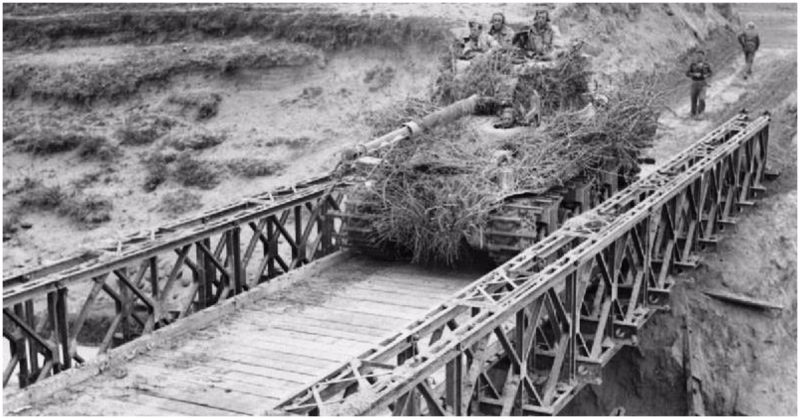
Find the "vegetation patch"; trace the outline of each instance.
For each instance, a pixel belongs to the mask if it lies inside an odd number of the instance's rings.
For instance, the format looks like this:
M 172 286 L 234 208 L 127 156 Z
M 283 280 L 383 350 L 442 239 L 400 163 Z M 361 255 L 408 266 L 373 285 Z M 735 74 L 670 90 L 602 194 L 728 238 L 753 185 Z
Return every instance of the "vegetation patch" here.
M 441 45 L 449 36 L 438 19 L 422 17 L 402 17 L 379 14 L 354 14 L 336 13 L 307 6 L 250 4 L 206 5 L 181 5 L 126 4 L 124 8 L 100 7 L 96 5 L 74 5 L 80 12 L 73 8 L 68 15 L 60 15 L 40 7 L 35 18 L 23 16 L 32 13 L 30 9 L 16 9 L 25 11 L 16 16 L 4 15 L 3 43 L 6 50 L 28 47 L 46 47 L 85 44 L 87 39 L 100 44 L 114 44 L 123 43 L 146 44 L 215 38 L 238 38 L 244 36 L 256 36 L 308 44 L 326 50 L 338 50 L 364 45 L 397 48 L 413 43 L 428 46 Z
M 305 136 L 301 136 L 293 138 L 285 137 L 281 136 L 270 139 L 263 143 L 264 146 L 269 147 L 283 146 L 289 149 L 295 150 L 304 148 L 313 141 L 311 137 Z
M 170 172 L 168 164 L 172 162 L 178 157 L 173 153 L 166 153 L 161 150 L 158 150 L 145 156 L 142 160 L 146 173 L 143 189 L 149 192 L 155 190 L 157 187 L 168 179 Z
M 181 185 L 191 187 L 197 187 L 203 189 L 211 189 L 218 185 L 221 179 L 221 172 L 213 162 L 196 159 L 188 154 L 181 154 L 176 160 L 174 169 L 172 173 L 173 178 Z
M 194 112 L 194 118 L 198 121 L 208 120 L 216 115 L 222 98 L 218 93 L 201 91 L 199 92 L 189 92 L 173 93 L 167 98 L 167 102 L 181 106 L 182 113 L 186 113 L 190 110 Z
M 43 127 L 45 128 L 31 129 L 15 137 L 12 143 L 18 150 L 35 154 L 42 155 L 57 153 L 73 150 L 86 141 L 90 141 L 94 137 L 85 132 L 68 129 L 64 130 L 53 127 Z
M 193 150 L 201 150 L 217 146 L 225 141 L 227 137 L 225 133 L 200 130 L 188 130 L 173 132 L 167 139 L 166 143 L 171 147 L 179 151 L 188 149 Z
M 280 42 L 257 42 L 245 40 L 227 44 L 170 44 L 131 49 L 128 54 L 114 61 L 97 63 L 89 61 L 63 64 L 32 64 L 19 60 L 8 60 L 4 65 L 4 98 L 13 99 L 27 92 L 36 98 L 47 99 L 53 98 L 87 105 L 97 99 L 123 99 L 135 94 L 144 83 L 164 82 L 176 74 L 203 71 L 229 73 L 244 68 L 267 68 L 283 66 L 302 66 L 319 60 L 322 56 L 320 51 L 310 46 Z M 214 105 L 204 110 L 203 115 L 209 117 Z
M 86 139 L 78 146 L 77 153 L 83 160 L 95 160 L 105 162 L 109 162 L 114 160 L 121 156 L 122 152 L 119 146 L 110 142 L 106 137 L 100 136 L 93 136 Z
M 142 161 L 147 173 L 143 187 L 148 192 L 155 190 L 161 184 L 169 180 L 173 180 L 182 186 L 195 187 L 202 189 L 211 189 L 218 185 L 223 175 L 223 170 L 214 162 L 195 158 L 188 152 L 178 153 L 160 149 L 143 156 Z
M 97 224 L 109 221 L 111 217 L 110 213 L 113 207 L 111 200 L 96 194 L 84 194 L 75 190 L 59 207 L 58 212 L 61 216 L 66 216 L 74 221 L 84 225 L 90 225 Z
M 77 188 L 71 191 L 66 191 L 60 186 L 45 186 L 39 181 L 31 181 L 28 188 L 18 201 L 19 209 L 32 210 L 54 211 L 58 214 L 69 218 L 82 225 L 90 225 L 110 221 L 110 213 L 114 204 L 108 199 L 98 195 L 87 195 Z
M 183 214 L 193 210 L 196 210 L 202 207 L 202 203 L 199 195 L 196 193 L 181 189 L 176 191 L 168 192 L 162 197 L 157 209 L 159 211 L 173 216 Z
M 8 179 L 4 179 L 4 194 L 16 194 L 28 191 L 40 187 L 42 183 L 40 180 L 33 178 L 29 176 L 24 176 L 20 181 L 16 182 L 9 181 Z
M 170 131 L 178 123 L 175 119 L 157 114 L 135 113 L 125 119 L 121 127 L 117 130 L 116 134 L 122 145 L 143 145 L 150 144 Z
M 50 210 L 55 209 L 61 206 L 66 199 L 67 195 L 60 186 L 52 186 L 48 187 L 43 185 L 40 181 L 33 181 L 31 185 L 20 199 L 18 204 L 23 208 L 27 209 Z
M 232 173 L 239 176 L 247 178 L 251 178 L 276 175 L 285 170 L 285 165 L 279 162 L 275 162 L 263 159 L 253 158 L 239 158 L 228 161 L 227 166 Z

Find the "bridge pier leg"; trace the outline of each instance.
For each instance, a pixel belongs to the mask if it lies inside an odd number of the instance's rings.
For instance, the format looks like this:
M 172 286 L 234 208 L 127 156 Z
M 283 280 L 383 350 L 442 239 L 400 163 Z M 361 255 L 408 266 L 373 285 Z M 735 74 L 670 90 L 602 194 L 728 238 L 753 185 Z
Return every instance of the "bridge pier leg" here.
M 235 296 L 243 292 L 246 286 L 245 281 L 245 268 L 241 263 L 241 251 L 240 232 L 241 228 L 237 226 L 229 231 L 227 234 L 227 240 L 226 247 L 229 265 L 228 273 L 233 283 L 228 285 L 233 287 Z
M 464 383 L 463 370 L 463 353 L 459 353 L 453 360 L 447 363 L 446 368 L 446 380 L 445 401 L 447 406 L 451 409 L 451 413 L 456 416 L 462 416 L 466 414 L 462 410 L 462 402 L 461 397 Z
M 266 226 L 267 230 L 267 239 L 268 245 L 264 247 L 264 255 L 268 257 L 267 264 L 267 281 L 277 275 L 275 264 L 275 256 L 277 253 L 277 239 L 275 231 L 274 221 L 271 217 L 267 222 Z
M 33 338 L 28 337 L 27 341 L 29 350 L 28 359 L 30 366 L 30 370 L 29 383 L 32 383 L 36 381 L 41 371 L 39 363 L 39 345 Z M 31 329 L 36 330 L 36 324 L 34 306 L 33 301 L 27 301 L 25 304 L 25 317 L 23 317 L 23 321 L 30 325 Z
M 25 387 L 32 382 L 31 377 L 34 375 L 32 371 L 33 367 L 29 363 L 29 359 L 25 335 L 20 332 L 19 337 L 15 342 L 15 345 L 11 348 L 16 350 L 12 355 L 17 355 L 19 362 L 19 379 L 20 387 L 24 388 Z M 26 318 L 23 304 L 17 304 L 14 308 L 15 315 L 24 321 Z

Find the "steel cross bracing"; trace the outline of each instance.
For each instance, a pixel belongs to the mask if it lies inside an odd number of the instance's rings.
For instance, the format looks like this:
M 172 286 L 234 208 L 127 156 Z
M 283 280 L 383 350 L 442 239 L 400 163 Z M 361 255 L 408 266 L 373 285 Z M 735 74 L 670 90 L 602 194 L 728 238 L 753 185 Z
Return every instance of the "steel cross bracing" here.
M 338 249 L 335 234 L 338 227 L 324 215 L 330 210 L 338 210 L 343 197 L 335 182 L 327 178 L 320 178 L 306 183 L 252 197 L 240 203 L 207 212 L 197 217 L 180 221 L 147 234 L 129 237 L 115 246 L 25 272 L 12 274 L 3 279 L 3 336 L 10 343 L 11 355 L 4 370 L 3 385 L 7 384 L 16 370 L 22 387 L 83 362 L 76 343 L 80 333 L 90 327 L 85 324 L 91 311 L 108 307 L 116 314 L 101 331 L 100 353 L 104 353 L 115 344 L 123 343 L 245 291 L 252 287 Z M 80 285 L 85 296 L 75 319 L 69 319 L 67 293 Z
M 636 344 L 637 332 L 655 311 L 666 306 L 672 281 L 668 275 L 673 269 L 696 266 L 696 250 L 717 243 L 721 229 L 735 224 L 734 215 L 762 193 L 767 153 L 769 116 L 750 119 L 744 113 L 730 119 L 654 172 L 587 212 L 567 222 L 565 226 L 480 279 L 394 336 L 279 403 L 273 413 L 320 415 L 376 415 L 390 412 L 397 415 L 557 414 L 586 383 L 599 383 L 600 370 L 624 344 Z

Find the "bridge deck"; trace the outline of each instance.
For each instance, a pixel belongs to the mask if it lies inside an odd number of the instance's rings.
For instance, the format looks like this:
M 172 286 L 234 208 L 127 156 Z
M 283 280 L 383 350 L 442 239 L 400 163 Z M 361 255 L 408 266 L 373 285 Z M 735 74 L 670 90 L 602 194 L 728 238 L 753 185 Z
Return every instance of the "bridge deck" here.
M 348 256 L 346 262 L 315 269 L 286 288 L 224 318 L 212 326 L 185 334 L 126 363 L 124 369 L 113 369 L 55 394 L 52 398 L 20 413 L 67 416 L 84 415 L 216 415 L 261 414 L 276 404 L 279 399 L 318 379 L 321 375 L 373 346 L 480 276 L 479 272 L 432 271 L 403 264 L 378 263 Z

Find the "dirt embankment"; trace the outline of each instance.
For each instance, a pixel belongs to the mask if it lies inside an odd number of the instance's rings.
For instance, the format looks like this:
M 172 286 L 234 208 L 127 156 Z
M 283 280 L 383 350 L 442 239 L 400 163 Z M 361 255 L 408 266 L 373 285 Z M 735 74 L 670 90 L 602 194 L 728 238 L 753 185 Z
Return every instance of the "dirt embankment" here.
M 687 404 L 683 366 L 684 316 L 692 330 L 694 372 L 701 378 L 701 388 L 706 415 L 796 415 L 797 275 L 796 255 L 797 243 L 797 189 L 796 14 L 777 5 L 740 5 L 741 21 L 756 21 L 762 37 L 762 48 L 756 61 L 755 76 L 745 81 L 742 76 L 743 61 L 738 50 L 732 59 L 715 64 L 709 97 L 709 115 L 698 121 L 689 119 L 686 93 L 677 96 L 672 112 L 665 114 L 663 136 L 652 152 L 657 158 L 664 158 L 681 149 L 716 125 L 744 108 L 758 114 L 768 110 L 772 115 L 770 130 L 769 166 L 783 173 L 777 180 L 766 184 L 768 192 L 755 208 L 739 215 L 736 231 L 727 231 L 715 252 L 703 252 L 701 268 L 679 276 L 671 300 L 671 311 L 657 315 L 642 333 L 639 348 L 626 349 L 604 370 L 604 385 L 586 388 L 565 414 L 604 414 L 619 406 L 626 408 L 628 414 L 687 414 Z M 782 305 L 784 310 L 770 313 L 716 301 L 702 292 L 709 289 L 730 292 Z
M 502 6 L 469 4 L 286 6 L 111 5 L 95 4 L 78 8 L 58 5 L 4 6 L 4 74 L 18 68 L 35 68 L 39 77 L 22 77 L 12 95 L 4 89 L 4 233 L 6 216 L 33 184 L 101 196 L 114 202 L 107 223 L 67 222 L 53 209 L 30 207 L 17 213 L 19 228 L 4 244 L 5 267 L 37 265 L 127 231 L 157 226 L 176 216 L 234 201 L 239 197 L 329 171 L 339 150 L 367 139 L 369 128 L 363 116 L 409 95 L 419 95 L 435 80 L 438 54 L 454 28 L 464 28 L 467 18 L 487 19 L 497 9 L 505 10 L 509 23 L 518 28 L 529 23 L 537 7 L 520 4 Z M 608 367 L 605 385 L 587 390 L 586 400 L 573 406 L 575 413 L 604 414 L 619 404 L 638 414 L 680 414 L 685 403 L 680 372 L 680 316 L 689 312 L 703 339 L 713 343 L 703 355 L 710 365 L 703 389 L 709 413 L 781 413 L 770 406 L 792 406 L 783 400 L 794 381 L 784 378 L 780 363 L 766 361 L 769 353 L 794 365 L 796 296 L 795 156 L 797 141 L 790 138 L 794 117 L 790 103 L 775 112 L 771 157 L 785 172 L 755 215 L 745 217 L 736 236 L 728 236 L 720 252 L 709 255 L 706 267 L 678 286 L 672 315 L 660 315 L 644 333 L 640 350 L 627 349 Z M 598 90 L 609 86 L 623 73 L 654 70 L 662 73 L 663 86 L 673 88 L 674 112 L 666 112 L 660 157 L 682 148 L 743 104 L 752 109 L 774 109 L 786 91 L 785 80 L 796 72 L 796 52 L 765 51 L 756 68 L 765 78 L 742 86 L 736 79 L 740 67 L 729 66 L 737 57 L 733 28 L 738 28 L 737 15 L 723 5 L 557 5 L 549 7 L 561 41 L 583 39 L 594 66 Z M 112 97 L 102 90 L 87 100 L 72 100 L 70 95 L 32 94 L 42 87 L 43 71 L 64 75 L 78 53 L 82 74 L 134 66 L 125 76 L 132 87 Z M 712 87 L 707 121 L 685 121 L 685 52 L 697 46 L 708 47 L 711 62 L 721 78 Z M 738 311 L 702 296 L 693 287 L 706 286 L 708 278 L 736 290 L 767 298 L 755 290 L 783 289 L 785 310 L 778 322 Z M 307 52 L 308 61 L 260 66 L 246 60 L 232 71 L 224 71 L 238 45 L 245 56 L 259 50 L 274 63 L 282 63 L 273 52 L 279 43 Z M 140 65 L 148 54 L 157 54 L 166 69 L 151 79 Z M 168 57 L 196 57 L 213 57 L 205 67 L 177 66 Z M 89 151 L 79 150 L 84 138 L 105 138 Z M 756 377 L 755 393 L 744 384 L 748 374 Z M 84 127 L 71 136 L 53 134 L 70 131 L 74 125 Z M 64 87 L 51 79 L 47 93 Z M 28 125 L 12 128 L 11 121 L 29 121 Z M 739 342 L 743 349 L 730 350 L 728 342 Z M 759 389 L 767 389 L 775 398 L 763 396 Z M 770 273 L 764 287 L 763 272 Z
M 444 40 L 445 35 L 437 20 L 422 16 L 400 18 L 384 15 L 365 15 L 334 13 L 328 8 L 311 5 L 304 6 L 256 4 L 246 5 L 176 5 L 169 7 L 162 5 L 128 5 L 91 4 L 75 6 L 67 9 L 54 5 L 31 7 L 18 6 L 4 9 L 4 25 L 3 42 L 4 50 L 56 48 L 86 45 L 156 44 L 213 39 L 232 39 L 248 36 L 278 39 L 307 44 L 327 50 L 338 50 L 361 46 L 378 46 L 388 48 L 399 48 L 411 43 L 436 43 Z

